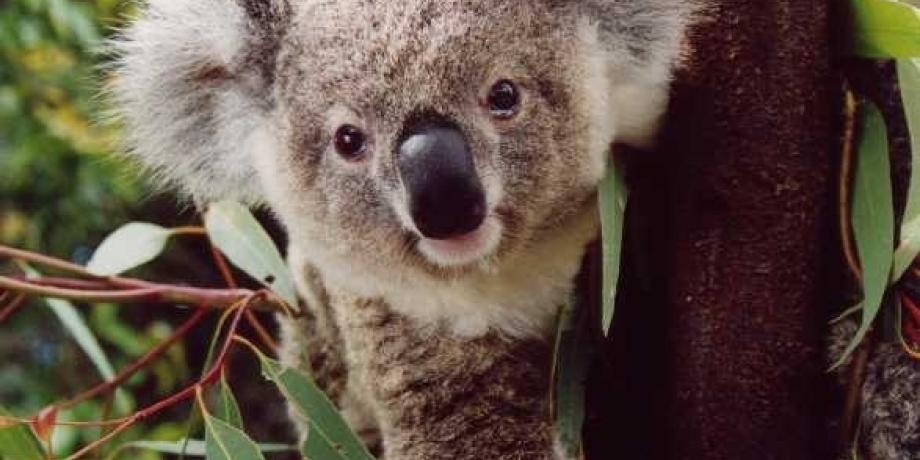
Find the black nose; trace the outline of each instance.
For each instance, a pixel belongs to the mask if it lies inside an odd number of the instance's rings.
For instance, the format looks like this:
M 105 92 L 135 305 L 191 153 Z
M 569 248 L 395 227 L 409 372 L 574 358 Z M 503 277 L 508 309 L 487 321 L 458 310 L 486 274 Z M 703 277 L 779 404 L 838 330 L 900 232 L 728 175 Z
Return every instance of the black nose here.
M 485 196 L 480 179 L 477 174 L 468 144 L 462 132 L 454 126 L 435 125 L 414 130 L 399 144 L 397 164 L 408 194 L 410 212 L 416 226 L 423 236 L 433 239 L 447 239 L 466 234 L 475 230 L 484 222 L 486 210 Z

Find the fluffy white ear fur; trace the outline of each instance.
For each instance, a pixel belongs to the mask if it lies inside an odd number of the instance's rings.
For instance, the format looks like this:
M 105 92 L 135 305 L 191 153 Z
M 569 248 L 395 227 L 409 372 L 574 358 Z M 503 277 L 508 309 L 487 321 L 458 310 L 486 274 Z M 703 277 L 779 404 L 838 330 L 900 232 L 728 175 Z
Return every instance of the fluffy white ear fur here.
M 582 15 L 596 27 L 599 45 L 607 57 L 608 88 L 610 117 L 615 127 L 615 141 L 643 148 L 652 147 L 658 128 L 659 120 L 667 107 L 673 67 L 680 63 L 686 27 L 698 12 L 697 0 L 589 0 L 576 3 Z
M 274 5 L 278 0 L 148 0 L 141 10 L 140 17 L 111 43 L 117 57 L 111 90 L 116 108 L 115 116 L 125 127 L 126 150 L 152 169 L 156 182 L 177 188 L 200 204 L 220 199 L 231 198 L 250 203 L 258 203 L 262 199 L 249 154 L 243 147 L 249 137 L 262 123 L 272 103 L 268 92 L 272 70 L 268 69 L 272 35 L 262 27 L 269 22 L 278 22 L 278 18 L 266 17 L 283 12 L 284 6 Z

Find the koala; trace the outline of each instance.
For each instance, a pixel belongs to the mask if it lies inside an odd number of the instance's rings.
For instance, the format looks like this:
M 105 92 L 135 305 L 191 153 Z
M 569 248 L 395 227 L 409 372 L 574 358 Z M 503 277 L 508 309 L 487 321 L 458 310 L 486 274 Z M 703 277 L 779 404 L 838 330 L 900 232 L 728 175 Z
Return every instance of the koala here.
M 920 402 L 917 397 L 917 389 L 920 385 L 920 362 L 907 354 L 899 343 L 882 342 L 874 344 L 865 362 L 865 371 L 857 413 L 859 421 L 856 443 L 872 460 L 895 460 L 920 458 Z M 834 362 L 841 356 L 858 329 L 858 324 L 851 319 L 836 324 L 832 329 L 829 344 L 829 355 Z M 841 387 L 847 387 L 850 376 L 849 371 L 853 360 L 851 356 L 838 371 Z
M 553 337 L 558 310 L 568 298 L 587 245 L 598 236 L 596 187 L 605 172 L 613 143 L 650 147 L 667 103 L 672 70 L 681 59 L 684 32 L 693 14 L 692 2 L 672 0 L 150 0 L 141 6 L 138 18 L 115 39 L 112 93 L 125 134 L 127 151 L 148 166 L 157 183 L 172 187 L 200 206 L 225 198 L 271 209 L 288 232 L 288 261 L 309 314 L 299 319 L 281 318 L 283 361 L 313 374 L 371 448 L 388 460 L 433 459 L 565 459 L 554 441 L 549 404 Z

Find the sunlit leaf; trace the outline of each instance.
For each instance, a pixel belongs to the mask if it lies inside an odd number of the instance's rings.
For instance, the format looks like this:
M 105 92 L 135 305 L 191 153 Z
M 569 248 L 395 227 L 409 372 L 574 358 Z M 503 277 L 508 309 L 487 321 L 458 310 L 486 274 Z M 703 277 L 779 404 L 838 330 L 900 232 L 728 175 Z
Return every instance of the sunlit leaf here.
M 130 449 L 136 449 L 149 450 L 165 454 L 176 455 L 183 455 L 183 446 L 185 446 L 184 455 L 194 457 L 205 457 L 207 454 L 205 441 L 199 440 L 181 440 L 176 442 L 158 441 L 138 441 L 127 443 L 119 447 L 119 451 Z M 278 453 L 297 452 L 297 447 L 280 444 L 256 444 L 259 451 L 263 453 Z
M 206 227 L 211 240 L 228 258 L 231 262 L 255 279 L 270 288 L 296 309 L 297 303 L 293 280 L 281 255 L 269 236 L 247 208 L 236 202 L 221 202 L 210 206 L 205 217 Z
M 265 460 L 256 443 L 249 438 L 244 432 L 209 414 L 204 414 L 206 433 L 206 457 L 210 460 Z
M 602 325 L 605 335 L 609 333 L 614 317 L 617 288 L 620 275 L 623 231 L 628 194 L 625 184 L 616 168 L 611 165 L 606 176 L 599 186 L 599 203 L 602 231 L 602 256 L 603 260 L 602 303 Z
M 26 425 L 8 422 L 4 422 L 5 418 L 12 415 L 0 406 L 0 460 L 42 460 L 46 458 L 42 447 L 31 430 Z
M 920 10 L 908 3 L 888 0 L 849 0 L 850 9 L 849 14 L 851 22 L 847 37 L 850 41 L 849 52 L 863 57 L 884 58 L 897 58 L 920 57 Z
M 114 232 L 103 241 L 93 255 L 87 265 L 89 271 L 100 276 L 114 276 L 148 263 L 160 255 L 173 234 L 171 230 L 153 224 L 134 222 L 125 225 Z
M 911 165 L 911 176 L 908 189 L 908 199 L 901 230 L 901 241 L 894 257 L 894 264 L 892 280 L 898 281 L 920 252 L 920 59 L 906 59 L 897 62 L 899 82 L 906 119 L 911 137 L 912 160 Z
M 863 306 L 860 328 L 834 367 L 840 366 L 853 352 L 868 332 L 881 307 L 890 276 L 893 259 L 894 233 L 894 216 L 888 144 L 885 124 L 881 114 L 874 104 L 865 101 L 863 105 L 862 130 L 853 195 L 852 225 L 862 268 Z
M 300 416 L 307 420 L 309 425 L 308 438 L 302 446 L 302 452 L 309 460 L 370 460 L 374 458 L 346 423 L 330 400 L 309 377 L 293 369 L 284 366 L 254 349 L 262 365 L 263 374 L 274 383 Z

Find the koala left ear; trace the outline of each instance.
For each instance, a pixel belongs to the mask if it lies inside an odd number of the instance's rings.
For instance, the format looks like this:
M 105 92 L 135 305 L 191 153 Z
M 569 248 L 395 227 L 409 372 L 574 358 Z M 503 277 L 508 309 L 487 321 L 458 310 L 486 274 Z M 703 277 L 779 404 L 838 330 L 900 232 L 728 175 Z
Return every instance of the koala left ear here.
M 648 147 L 654 142 L 659 120 L 667 106 L 673 68 L 680 62 L 686 27 L 697 12 L 696 0 L 586 0 L 582 1 L 563 1 L 568 8 L 572 8 L 580 18 L 579 23 L 592 29 L 590 34 L 591 46 L 604 55 L 609 83 L 610 107 L 616 127 L 616 141 L 642 148 Z
M 161 184 L 177 188 L 200 204 L 228 198 L 255 204 L 263 199 L 246 146 L 251 136 L 264 122 L 273 105 L 271 89 L 275 76 L 275 62 L 280 41 L 291 19 L 291 9 L 287 0 L 147 0 L 137 19 L 111 43 L 117 58 L 113 66 L 113 81 L 110 89 L 115 103 L 115 115 L 123 125 L 127 151 L 150 167 Z

